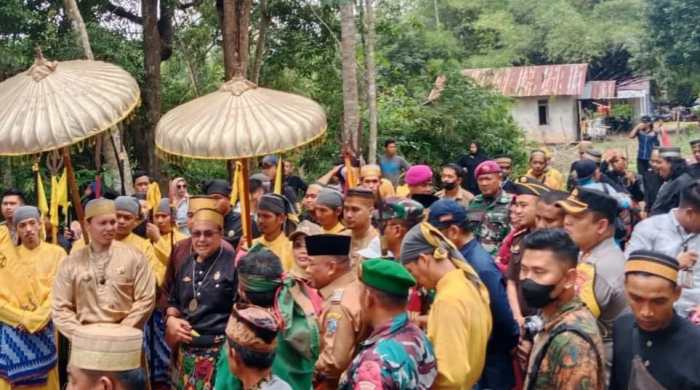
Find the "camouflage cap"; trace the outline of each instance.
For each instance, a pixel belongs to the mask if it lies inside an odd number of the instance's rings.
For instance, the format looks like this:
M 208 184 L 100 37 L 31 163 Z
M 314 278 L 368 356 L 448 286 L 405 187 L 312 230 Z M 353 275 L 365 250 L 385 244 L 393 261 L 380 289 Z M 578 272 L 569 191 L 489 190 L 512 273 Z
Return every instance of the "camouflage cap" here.
M 381 206 L 381 210 L 375 210 L 374 215 L 376 221 L 385 221 L 393 219 L 397 219 L 405 221 L 417 223 L 423 220 L 425 213 L 425 208 L 415 200 L 395 197 L 391 197 L 384 200 Z

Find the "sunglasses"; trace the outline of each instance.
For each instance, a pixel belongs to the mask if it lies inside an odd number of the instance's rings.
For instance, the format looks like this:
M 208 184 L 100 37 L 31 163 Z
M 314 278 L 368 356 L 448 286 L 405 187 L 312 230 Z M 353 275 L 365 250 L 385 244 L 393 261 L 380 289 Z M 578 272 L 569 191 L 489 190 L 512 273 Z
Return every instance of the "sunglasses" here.
M 195 230 L 191 232 L 192 239 L 193 238 L 199 238 L 203 237 L 206 238 L 211 238 L 215 235 L 219 233 L 218 232 L 214 230 L 205 230 L 203 231 Z
M 187 185 L 185 184 L 178 184 L 177 187 L 179 189 L 186 189 L 187 187 Z

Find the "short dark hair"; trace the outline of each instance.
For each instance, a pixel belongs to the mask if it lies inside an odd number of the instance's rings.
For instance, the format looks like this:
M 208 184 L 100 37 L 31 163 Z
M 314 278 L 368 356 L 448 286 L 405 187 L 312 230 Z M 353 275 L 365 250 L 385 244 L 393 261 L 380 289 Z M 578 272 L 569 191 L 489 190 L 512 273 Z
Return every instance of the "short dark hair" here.
M 384 143 L 384 146 L 385 148 L 392 144 L 396 144 L 396 140 L 392 138 L 388 138 Z
M 146 376 L 144 370 L 140 368 L 130 370 L 113 372 L 94 370 L 81 369 L 92 381 L 96 381 L 103 376 L 111 378 L 119 382 L 125 390 L 141 390 L 146 388 Z
M 555 191 L 548 191 L 541 193 L 539 201 L 549 205 L 555 205 L 556 202 L 566 200 L 569 196 L 569 194 L 563 191 L 559 191 L 553 190 Z
M 262 370 L 268 369 L 271 367 L 275 357 L 275 351 L 269 352 L 263 352 L 253 351 L 237 343 L 230 338 L 228 338 L 229 345 L 236 353 L 245 366 Z
M 673 179 L 677 178 L 683 174 L 687 169 L 687 164 L 685 158 L 673 157 L 661 157 L 663 159 L 671 164 L 671 175 L 669 179 Z
M 695 180 L 685 185 L 681 190 L 680 197 L 680 201 L 679 205 L 683 208 L 692 208 L 696 210 L 700 211 L 700 180 Z
M 7 188 L 2 194 L 0 201 L 4 200 L 5 197 L 10 196 L 15 196 L 19 197 L 21 202 L 26 205 L 26 198 L 23 192 L 20 190 L 16 188 Z
M 572 268 L 577 266 L 579 249 L 566 231 L 558 228 L 556 229 L 546 229 L 536 230 L 526 235 L 521 243 L 521 247 L 523 251 L 528 250 L 544 250 L 552 252 L 557 259 L 566 264 Z
M 403 308 L 407 305 L 408 299 L 408 295 L 399 295 L 379 290 L 375 288 L 365 285 L 365 286 L 369 291 L 379 302 L 383 306 L 389 308 Z
M 442 166 L 442 169 L 446 169 L 445 168 L 453 170 L 459 179 L 462 179 L 463 172 L 463 168 L 460 166 L 454 163 L 449 163 Z
M 257 192 L 260 188 L 264 189 L 264 186 L 262 181 L 257 179 L 249 179 L 249 193 L 253 193 Z
M 284 273 L 279 257 L 269 250 L 261 250 L 261 251 L 249 253 L 240 259 L 237 268 L 238 273 L 244 275 L 251 275 L 260 276 L 269 279 L 279 279 Z M 264 307 L 270 307 L 274 306 L 276 295 L 276 291 L 264 292 L 259 292 L 245 291 L 245 295 L 252 304 Z

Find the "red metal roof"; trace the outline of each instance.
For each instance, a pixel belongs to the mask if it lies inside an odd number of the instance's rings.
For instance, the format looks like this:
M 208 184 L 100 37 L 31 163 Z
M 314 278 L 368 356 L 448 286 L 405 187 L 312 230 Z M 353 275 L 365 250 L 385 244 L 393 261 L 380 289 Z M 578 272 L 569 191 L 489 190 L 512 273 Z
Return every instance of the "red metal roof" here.
M 461 73 L 474 79 L 479 85 L 492 87 L 506 96 L 517 97 L 540 96 L 580 96 L 584 88 L 587 71 L 587 64 L 564 64 L 562 65 L 548 65 L 499 68 L 466 69 Z
M 612 80 L 608 80 L 604 81 L 591 81 L 586 83 L 582 94 L 579 99 L 590 99 L 594 100 L 603 99 L 613 99 L 617 97 L 616 90 L 616 81 Z

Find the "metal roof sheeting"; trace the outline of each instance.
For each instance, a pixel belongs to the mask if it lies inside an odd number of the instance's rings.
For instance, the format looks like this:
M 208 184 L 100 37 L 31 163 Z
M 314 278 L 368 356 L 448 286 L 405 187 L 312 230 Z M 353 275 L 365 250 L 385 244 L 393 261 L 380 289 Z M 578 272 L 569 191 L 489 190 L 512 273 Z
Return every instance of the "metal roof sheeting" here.
M 590 99 L 594 100 L 603 99 L 613 99 L 617 97 L 616 90 L 616 81 L 612 80 L 608 80 L 604 81 L 590 81 L 585 84 L 583 92 L 579 99 Z
M 561 65 L 548 65 L 496 68 L 466 69 L 462 71 L 463 75 L 470 77 L 479 85 L 492 87 L 506 96 L 515 97 L 546 96 L 582 96 L 586 82 L 587 64 L 563 64 Z

